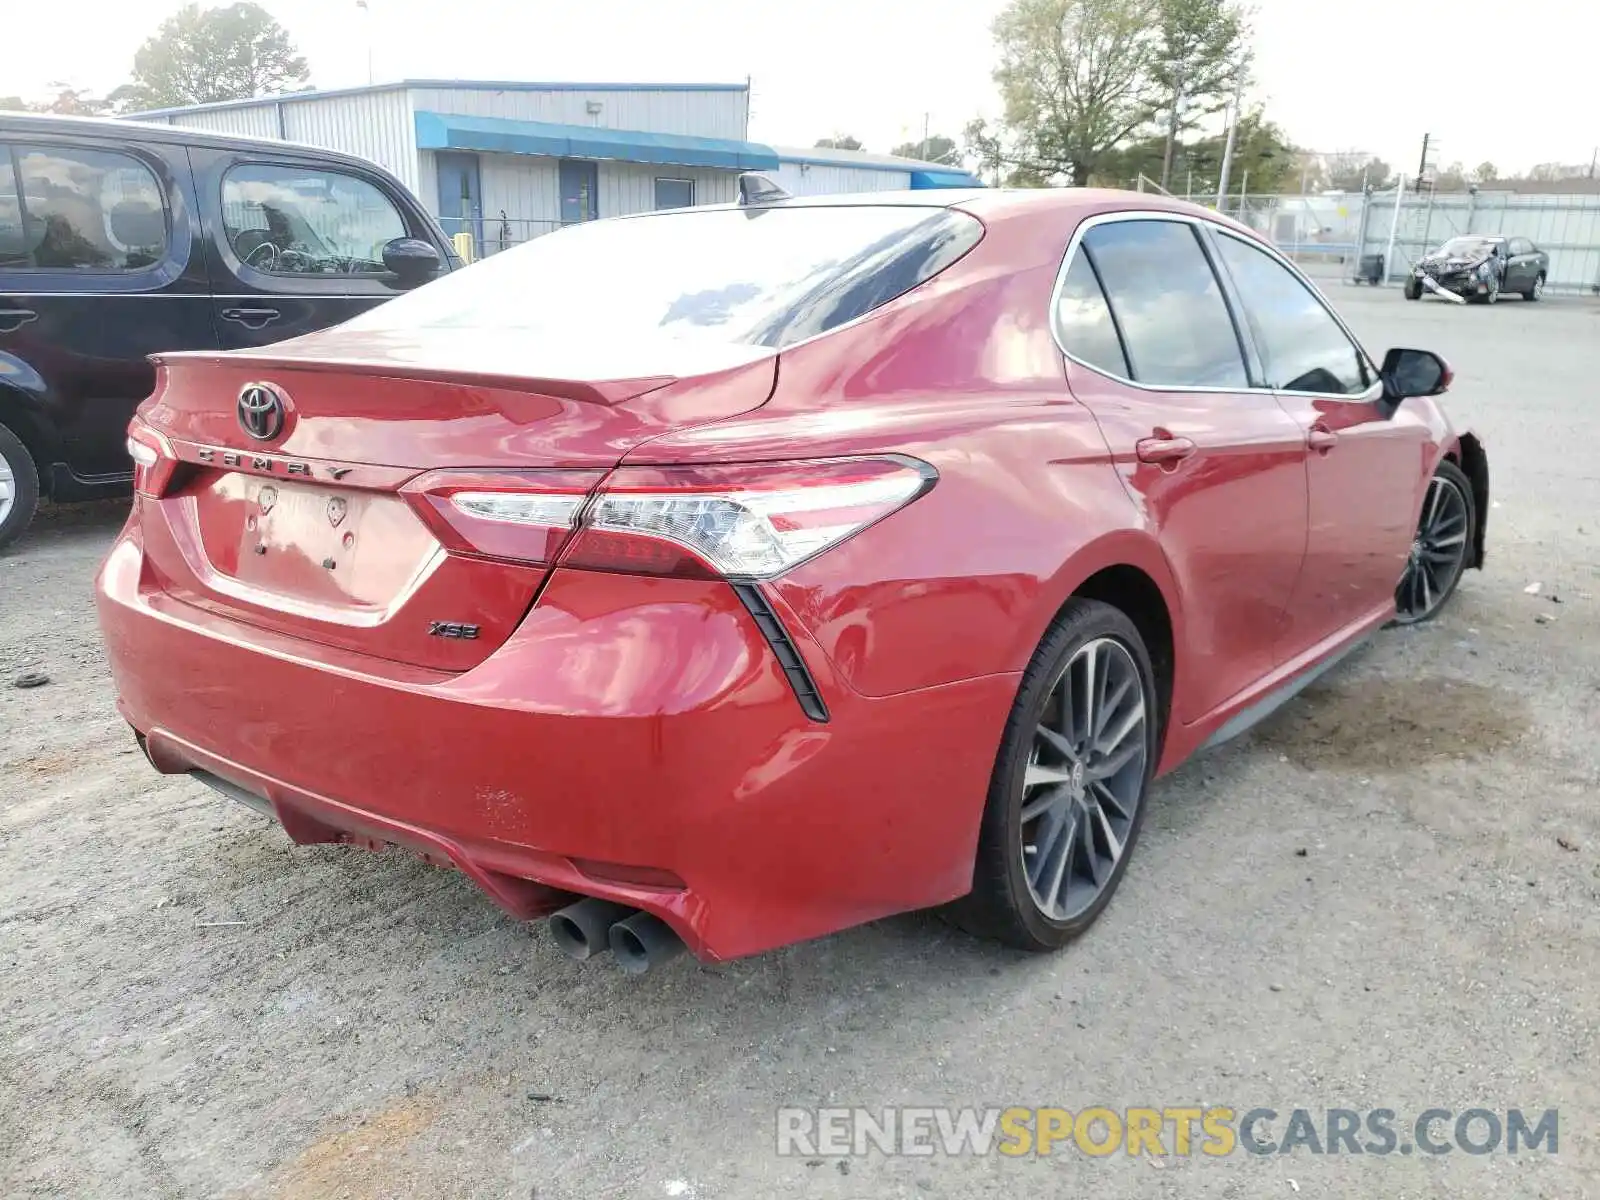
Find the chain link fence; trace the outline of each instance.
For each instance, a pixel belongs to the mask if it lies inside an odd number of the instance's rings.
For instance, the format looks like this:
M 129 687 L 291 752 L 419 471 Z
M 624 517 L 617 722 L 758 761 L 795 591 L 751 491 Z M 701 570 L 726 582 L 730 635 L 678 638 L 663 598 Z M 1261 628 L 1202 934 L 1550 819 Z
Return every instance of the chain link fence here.
M 1361 259 L 1374 255 L 1383 256 L 1381 279 L 1404 280 L 1417 260 L 1452 236 L 1473 234 L 1527 237 L 1551 257 L 1547 292 L 1574 295 L 1600 292 L 1600 195 L 1524 194 L 1484 190 L 1476 193 L 1408 194 L 1401 197 L 1396 221 L 1396 193 L 1296 195 L 1249 195 L 1230 197 L 1222 209 L 1267 237 L 1285 254 L 1325 275 L 1337 270 L 1348 282 L 1366 281 Z

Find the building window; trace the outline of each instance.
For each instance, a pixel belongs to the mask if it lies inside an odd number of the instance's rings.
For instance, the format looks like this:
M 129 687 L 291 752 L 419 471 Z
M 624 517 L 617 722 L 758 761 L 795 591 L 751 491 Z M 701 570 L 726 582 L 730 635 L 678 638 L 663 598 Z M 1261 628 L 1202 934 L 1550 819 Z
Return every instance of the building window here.
M 81 147 L 18 146 L 10 153 L 0 146 L 0 268 L 116 272 L 145 270 L 162 262 L 167 246 L 167 216 L 161 187 L 152 172 L 135 157 Z
M 655 183 L 655 206 L 657 210 L 682 208 L 694 206 L 694 180 L 671 178 L 656 178 Z

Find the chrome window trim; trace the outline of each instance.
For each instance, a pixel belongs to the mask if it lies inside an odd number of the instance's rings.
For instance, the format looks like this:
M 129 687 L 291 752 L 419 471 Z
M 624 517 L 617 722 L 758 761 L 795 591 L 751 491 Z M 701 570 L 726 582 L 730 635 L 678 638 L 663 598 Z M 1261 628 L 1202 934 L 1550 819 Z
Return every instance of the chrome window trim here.
M 1369 403 L 1382 397 L 1382 383 L 1376 366 L 1360 341 L 1307 276 L 1272 246 L 1241 233 L 1219 220 L 1194 214 L 1152 209 L 1127 209 L 1095 214 L 1079 223 L 1063 257 L 1050 298 L 1049 324 L 1054 342 L 1063 356 L 1083 368 L 1127 386 L 1153 393 L 1185 394 L 1200 393 L 1298 396 L 1355 403 Z M 1058 322 L 1059 304 L 1067 273 L 1087 232 L 1100 225 L 1141 220 L 1154 220 L 1180 223 L 1232 237 L 1248 246 L 1260 249 L 1290 272 L 1310 293 L 1336 323 L 1370 370 L 1375 382 L 1361 395 L 1301 391 L 1258 386 L 1224 387 L 1201 385 L 1176 385 L 1143 383 L 1105 370 L 1078 357 L 1067 349 Z

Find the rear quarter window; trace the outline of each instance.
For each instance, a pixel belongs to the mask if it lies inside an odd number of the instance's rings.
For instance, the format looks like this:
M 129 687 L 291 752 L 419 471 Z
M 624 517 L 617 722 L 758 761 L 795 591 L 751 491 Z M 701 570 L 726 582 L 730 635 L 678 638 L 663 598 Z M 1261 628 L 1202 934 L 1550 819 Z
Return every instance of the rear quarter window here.
M 162 187 L 148 167 L 132 155 L 78 146 L 59 146 L 17 143 L 0 163 L 0 265 L 10 269 L 112 273 L 144 270 L 162 263 L 168 250 L 168 219 Z

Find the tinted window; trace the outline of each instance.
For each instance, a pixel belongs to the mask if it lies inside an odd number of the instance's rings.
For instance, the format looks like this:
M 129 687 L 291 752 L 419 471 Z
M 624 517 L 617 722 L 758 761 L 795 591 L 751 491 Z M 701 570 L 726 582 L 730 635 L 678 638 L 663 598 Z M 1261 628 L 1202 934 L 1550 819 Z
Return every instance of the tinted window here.
M 232 168 L 224 179 L 222 200 L 226 238 L 240 261 L 265 273 L 291 275 L 322 274 L 382 274 L 382 249 L 385 243 L 408 234 L 398 209 L 376 185 L 358 177 L 324 169 L 270 164 L 251 164 Z
M 1091 265 L 1084 254 L 1076 253 L 1064 279 L 1056 311 L 1059 333 L 1064 347 L 1072 356 L 1102 370 L 1125 378 L 1129 377 L 1129 371 L 1107 302 Z
M 1515 255 L 1525 255 L 1533 252 L 1533 245 L 1529 240 L 1521 238 L 1511 240 L 1511 245 L 1510 252 Z
M 1156 220 L 1136 220 L 1103 224 L 1090 229 L 1084 239 L 1122 333 L 1133 378 L 1143 383 L 1178 386 L 1243 387 L 1248 385 L 1242 353 L 1218 283 L 1190 224 Z
M 9 149 L 0 145 L 0 269 L 8 267 L 24 267 L 30 265 L 30 246 L 25 234 L 16 175 Z
M 398 298 L 356 319 L 349 327 L 370 330 L 449 326 L 505 330 L 552 340 L 643 335 L 778 347 L 830 329 L 873 310 L 949 266 L 979 240 L 983 227 L 968 214 L 926 207 L 863 205 L 742 209 L 697 208 L 662 214 L 583 223 L 543 236 Z
M 655 209 L 660 210 L 689 207 L 694 204 L 694 182 L 690 180 L 667 178 L 656 178 L 655 183 Z
M 1363 357 L 1318 298 L 1298 278 L 1266 252 L 1225 234 L 1217 236 L 1221 258 L 1239 293 L 1254 340 L 1261 355 L 1268 385 L 1280 389 L 1335 394 L 1359 394 L 1369 387 Z
M 13 146 L 0 185 L 0 265 L 15 268 L 117 272 L 148 268 L 161 262 L 167 250 L 167 222 L 162 190 L 152 172 L 138 160 L 125 154 L 80 148 L 24 146 Z

